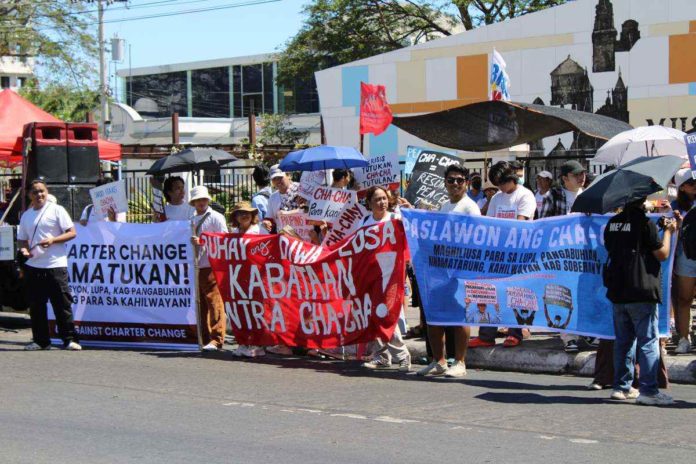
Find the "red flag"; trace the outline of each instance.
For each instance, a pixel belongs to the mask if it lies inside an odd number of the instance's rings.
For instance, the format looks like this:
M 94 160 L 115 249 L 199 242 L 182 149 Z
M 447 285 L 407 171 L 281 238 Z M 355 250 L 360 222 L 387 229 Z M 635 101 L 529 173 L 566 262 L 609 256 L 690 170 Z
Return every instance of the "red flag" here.
M 392 121 L 393 117 L 391 110 L 386 100 L 386 91 L 384 85 L 372 85 L 361 82 L 360 128 L 360 134 L 372 133 L 378 135 L 385 131 Z

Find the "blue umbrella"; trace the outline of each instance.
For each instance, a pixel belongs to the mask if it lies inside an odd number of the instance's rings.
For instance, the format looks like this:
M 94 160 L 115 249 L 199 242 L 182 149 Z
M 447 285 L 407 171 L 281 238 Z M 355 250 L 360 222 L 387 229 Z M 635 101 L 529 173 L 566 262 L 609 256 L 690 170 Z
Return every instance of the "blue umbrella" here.
M 364 156 L 357 150 L 353 147 L 331 146 L 323 145 L 289 153 L 281 162 L 279 166 L 280 169 L 287 172 L 298 171 L 315 171 L 329 169 L 344 169 L 362 167 L 366 167 L 368 163 Z

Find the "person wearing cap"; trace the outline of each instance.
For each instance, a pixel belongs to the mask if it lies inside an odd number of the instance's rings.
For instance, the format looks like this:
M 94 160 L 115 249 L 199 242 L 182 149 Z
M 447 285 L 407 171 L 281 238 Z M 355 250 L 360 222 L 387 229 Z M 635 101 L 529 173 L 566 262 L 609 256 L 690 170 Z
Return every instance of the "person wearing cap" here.
M 560 167 L 561 181 L 561 186 L 550 189 L 546 196 L 543 199 L 541 208 L 538 214 L 540 218 L 552 217 L 565 215 L 570 213 L 573 204 L 578 195 L 582 192 L 586 178 L 586 170 L 578 161 L 572 160 L 568 160 Z M 564 344 L 565 351 L 569 353 L 575 353 L 579 351 L 578 342 L 579 336 L 572 334 L 562 333 L 560 337 Z M 587 341 L 591 344 L 591 339 Z
M 536 179 L 537 191 L 536 189 L 535 196 L 537 208 L 537 214 L 539 218 L 541 213 L 544 198 L 549 194 L 553 181 L 553 175 L 549 171 L 543 170 L 537 174 Z
M 190 219 L 194 228 L 194 232 L 191 241 L 195 247 L 198 266 L 198 276 L 199 308 L 201 332 L 201 339 L 203 344 L 202 351 L 221 351 L 223 346 L 226 327 L 226 320 L 223 302 L 209 261 L 205 242 L 201 240 L 201 234 L 205 232 L 228 232 L 226 221 L 223 215 L 213 210 L 210 206 L 211 198 L 206 186 L 197 186 L 190 190 L 190 204 L 194 209 L 194 213 Z
M 577 161 L 571 160 L 564 163 L 560 168 L 561 180 L 561 186 L 551 189 L 549 195 L 544 199 L 541 210 L 539 214 L 540 218 L 565 215 L 570 213 L 574 202 L 578 195 L 582 193 L 586 177 L 586 169 Z
M 272 231 L 274 224 L 277 224 L 277 215 L 279 211 L 284 211 L 296 209 L 298 207 L 294 201 L 299 185 L 293 182 L 279 167 L 279 165 L 275 165 L 271 167 L 269 176 L 272 184 L 276 191 L 271 194 L 268 203 L 268 210 L 267 215 L 264 219 L 263 224 L 268 231 Z
M 246 235 L 258 235 L 263 233 L 259 225 L 259 211 L 249 202 L 243 201 L 236 204 L 231 213 L 231 233 Z M 264 348 L 259 346 L 245 345 L 241 345 L 232 353 L 236 356 L 252 358 L 254 357 L 265 356 Z
M 675 353 L 680 354 L 687 354 L 692 350 L 690 337 L 691 319 L 690 310 L 696 288 L 696 260 L 687 259 L 682 245 L 678 243 L 676 250 L 673 285 L 675 321 L 679 340 Z M 672 210 L 679 213 L 685 217 L 692 208 L 696 199 L 696 182 L 693 178 L 690 169 L 681 169 L 675 175 L 675 184 L 677 188 L 677 198 L 671 204 Z
M 478 205 L 481 200 L 485 200 L 485 196 L 482 187 L 482 179 L 480 174 L 472 174 L 467 192 L 467 196 L 470 198 Z

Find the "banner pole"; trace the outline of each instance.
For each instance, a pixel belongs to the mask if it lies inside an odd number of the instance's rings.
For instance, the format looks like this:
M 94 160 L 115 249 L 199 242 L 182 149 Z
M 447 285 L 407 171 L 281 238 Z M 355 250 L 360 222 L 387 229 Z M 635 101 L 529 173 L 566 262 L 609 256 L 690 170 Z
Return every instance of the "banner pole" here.
M 195 308 L 197 332 L 197 337 L 199 349 L 203 348 L 202 347 L 201 321 L 200 312 L 200 306 L 199 283 L 199 274 L 198 261 L 199 245 L 193 245 L 194 251 L 193 261 L 194 273 L 194 281 L 195 303 Z M 192 218 L 191 223 L 191 235 L 194 236 L 196 232 L 195 231 L 195 224 Z

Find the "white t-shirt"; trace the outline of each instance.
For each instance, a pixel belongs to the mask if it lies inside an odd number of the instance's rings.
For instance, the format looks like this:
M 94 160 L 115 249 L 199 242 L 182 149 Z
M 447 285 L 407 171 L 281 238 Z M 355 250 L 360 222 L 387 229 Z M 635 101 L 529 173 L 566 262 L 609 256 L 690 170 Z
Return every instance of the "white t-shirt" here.
M 191 206 L 187 203 L 183 202 L 183 203 L 179 205 L 175 205 L 169 204 L 165 205 L 165 213 L 167 220 L 189 220 L 194 213 L 195 215 L 195 208 Z
M 536 207 L 537 213 L 541 214 L 542 204 L 543 206 L 543 200 L 546 195 L 545 194 L 541 194 L 540 191 L 537 190 L 534 195 L 536 202 Z M 547 193 L 548 195 L 548 190 Z
M 209 207 L 204 215 L 193 215 L 190 219 L 195 224 L 195 228 L 199 237 L 204 232 L 218 232 L 227 233 L 228 231 L 226 221 L 223 215 L 213 210 Z M 210 264 L 205 246 L 201 246 L 200 249 L 200 253 L 198 261 L 198 265 L 200 269 L 206 268 L 210 268 Z M 210 213 L 205 219 L 205 220 L 199 230 L 198 225 L 206 213 Z
M 109 221 L 108 217 L 101 217 L 96 214 L 93 205 L 87 205 L 83 210 L 80 217 L 80 221 L 94 222 L 99 221 Z M 126 223 L 126 212 L 117 212 L 116 215 L 116 222 Z M 89 210 L 89 215 L 87 214 Z
M 252 224 L 249 228 L 244 234 L 245 235 L 261 235 L 268 232 L 262 232 L 260 227 L 259 224 Z M 230 233 L 234 233 L 236 234 L 240 233 L 239 228 L 235 227 L 230 230 Z
M 564 188 L 563 191 L 565 195 L 566 201 L 566 214 L 570 213 L 575 200 L 580 193 L 582 193 L 583 189 L 582 188 L 577 191 L 579 192 L 573 192 L 568 190 Z
M 487 212 L 487 216 L 500 218 L 517 219 L 517 216 L 524 216 L 533 220 L 536 208 L 536 201 L 533 193 L 522 185 L 518 185 L 512 193 L 508 194 L 500 191 L 493 196 L 490 202 Z
M 379 220 L 375 220 L 375 219 L 372 213 L 368 214 L 363 220 L 361 227 L 371 226 L 382 223 L 390 221 L 393 219 L 400 219 L 400 214 L 387 211 L 383 218 Z
M 278 211 L 286 209 L 295 209 L 296 205 L 291 201 L 297 194 L 299 184 L 293 182 L 289 187 L 285 194 L 282 194 L 278 191 L 274 191 L 271 195 L 268 201 L 268 210 L 265 219 L 272 219 L 273 221 L 277 221 L 277 215 Z
M 461 213 L 474 216 L 480 216 L 481 214 L 479 206 L 467 195 L 464 195 L 458 202 L 454 203 L 449 201 L 445 203 L 441 206 L 439 211 L 444 212 L 450 212 Z
M 54 244 L 47 248 L 36 245 L 46 238 L 59 236 L 74 226 L 73 222 L 66 211 L 62 206 L 47 202 L 39 211 L 31 207 L 23 213 L 21 217 L 17 235 L 18 240 L 30 241 L 28 246 L 33 257 L 29 258 L 26 264 L 31 267 L 44 269 L 68 267 L 66 248 L 65 243 Z

